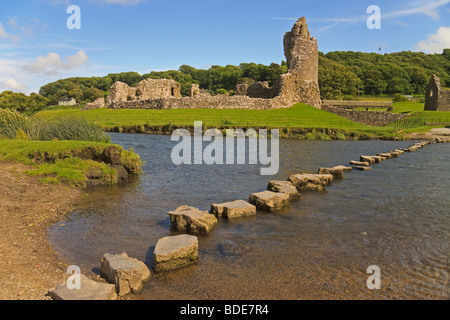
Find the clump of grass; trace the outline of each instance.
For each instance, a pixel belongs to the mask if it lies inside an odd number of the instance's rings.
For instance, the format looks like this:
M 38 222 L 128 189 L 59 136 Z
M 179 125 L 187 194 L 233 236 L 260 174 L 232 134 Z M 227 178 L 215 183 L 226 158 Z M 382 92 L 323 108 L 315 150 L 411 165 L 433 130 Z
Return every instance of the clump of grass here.
M 40 181 L 44 183 L 59 184 L 61 183 L 68 184 L 75 187 L 86 187 L 86 172 L 95 168 L 101 170 L 101 179 L 103 184 L 116 184 L 118 179 L 118 174 L 116 169 L 109 166 L 104 163 L 101 163 L 90 160 L 84 160 L 75 157 L 73 158 L 68 158 L 60 160 L 54 163 L 44 163 L 35 169 L 26 171 L 25 173 L 30 176 L 38 176 Z
M 33 140 L 41 140 L 45 141 L 52 140 L 67 140 L 90 141 L 108 143 L 110 142 L 110 137 L 98 126 L 82 118 L 71 117 L 48 121 L 34 120 L 35 125 L 38 132 L 33 138 Z
M 123 150 L 121 156 L 121 163 L 124 168 L 130 173 L 137 174 L 142 173 L 142 169 L 143 163 L 139 155 L 138 155 L 133 152 L 133 148 L 130 148 L 130 151 Z
M 44 141 L 59 140 L 68 140 L 89 141 L 110 143 L 110 137 L 98 126 L 82 118 L 76 117 L 65 117 L 54 120 L 42 120 L 35 118 L 30 118 L 14 110 L 0 109 L 0 139 L 38 140 Z

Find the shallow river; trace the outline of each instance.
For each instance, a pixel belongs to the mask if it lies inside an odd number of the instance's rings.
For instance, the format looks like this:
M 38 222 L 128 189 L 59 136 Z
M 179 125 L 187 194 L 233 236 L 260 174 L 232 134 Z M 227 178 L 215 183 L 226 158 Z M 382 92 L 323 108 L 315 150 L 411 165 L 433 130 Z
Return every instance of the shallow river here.
M 375 165 L 371 171 L 346 173 L 344 179 L 327 188 L 327 193 L 304 192 L 301 200 L 292 203 L 290 208 L 277 213 L 261 213 L 257 216 L 229 221 L 221 219 L 217 228 L 208 236 L 199 238 L 199 264 L 161 275 L 154 275 L 138 299 L 448 299 L 450 294 L 450 144 L 433 144 L 422 149 Z M 107 252 L 114 253 L 127 252 L 129 256 L 144 260 L 151 268 L 154 246 L 159 238 L 178 234 L 171 230 L 168 212 L 186 204 L 208 211 L 211 204 L 248 198 L 251 193 L 265 190 L 268 180 L 277 179 L 286 180 L 291 173 L 316 172 L 319 167 L 346 165 L 363 154 L 370 155 L 401 147 L 409 147 L 413 142 L 375 141 L 326 141 L 280 140 L 280 171 L 274 178 L 259 175 L 260 165 L 219 165 L 174 166 L 169 155 L 174 145 L 169 136 L 152 135 L 112 134 L 113 142 L 134 150 L 146 161 L 145 174 L 123 186 L 101 187 L 87 191 L 68 220 L 50 227 L 50 241 L 63 260 L 81 267 L 83 273 L 98 272 L 100 258 Z M 366 285 L 367 267 L 378 265 L 381 271 L 381 290 L 369 290 Z

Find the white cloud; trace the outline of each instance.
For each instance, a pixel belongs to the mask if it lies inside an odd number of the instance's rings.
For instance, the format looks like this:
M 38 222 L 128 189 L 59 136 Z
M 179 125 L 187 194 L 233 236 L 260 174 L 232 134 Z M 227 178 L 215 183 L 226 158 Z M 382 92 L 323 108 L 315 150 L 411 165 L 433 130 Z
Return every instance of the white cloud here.
M 444 48 L 450 48 L 450 27 L 441 26 L 435 34 L 430 34 L 427 39 L 420 42 L 416 45 L 416 50 L 420 51 L 424 51 L 430 53 L 442 53 Z
M 450 3 L 450 0 L 435 0 L 431 1 L 427 0 L 419 0 L 408 4 L 408 8 L 401 10 L 386 12 L 382 10 L 381 15 L 382 20 L 391 20 L 395 19 L 394 23 L 400 18 L 409 16 L 414 15 L 426 15 L 434 19 L 438 19 L 439 17 L 438 9 Z M 339 17 L 325 18 L 316 19 L 312 18 L 308 19 L 308 21 L 317 22 L 328 22 L 333 24 L 324 27 L 323 30 L 328 29 L 342 23 L 358 23 L 366 21 L 369 15 L 355 15 L 357 16 L 343 18 Z M 279 20 L 297 20 L 297 18 L 285 17 L 272 18 L 272 19 Z
M 407 16 L 415 14 L 424 14 L 434 19 L 438 19 L 439 15 L 436 11 L 439 7 L 444 6 L 450 2 L 450 0 L 437 0 L 426 3 L 422 1 L 416 2 L 410 5 L 415 7 L 412 8 L 391 12 L 381 16 L 388 19 Z
M 19 92 L 23 92 L 27 90 L 27 86 L 26 85 L 15 80 L 11 78 L 0 82 L 0 86 L 2 89 L 1 91 L 7 90 L 12 91 Z
M 69 70 L 78 67 L 82 65 L 88 61 L 88 57 L 84 50 L 79 50 L 75 55 L 62 59 L 57 53 L 51 52 L 46 55 L 48 56 L 40 56 L 22 68 L 30 73 L 39 73 L 49 75 L 57 74 L 65 70 Z

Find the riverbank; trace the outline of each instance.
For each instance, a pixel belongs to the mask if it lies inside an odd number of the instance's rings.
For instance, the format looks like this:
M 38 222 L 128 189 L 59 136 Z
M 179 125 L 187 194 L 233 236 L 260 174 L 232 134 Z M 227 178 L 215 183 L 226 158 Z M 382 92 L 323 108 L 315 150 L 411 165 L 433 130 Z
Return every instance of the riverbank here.
M 64 280 L 67 265 L 59 259 L 57 254 L 47 240 L 47 228 L 52 224 L 60 220 L 70 211 L 77 198 L 81 195 L 81 191 L 64 185 L 41 184 L 37 177 L 26 176 L 25 172 L 31 169 L 31 166 L 15 163 L 0 161 L 0 171 L 2 175 L 0 182 L 0 271 L 0 300 L 37 300 L 48 299 L 46 295 L 48 290 Z
M 8 161 L 33 166 L 24 172 L 26 175 L 38 177 L 40 182 L 54 184 L 64 184 L 80 188 L 85 188 L 90 185 L 107 184 L 116 184 L 128 180 L 128 174 L 139 174 L 142 170 L 142 162 L 139 156 L 133 152 L 124 150 L 121 146 L 107 143 L 80 141 L 33 141 L 17 140 L 0 140 L 0 160 Z

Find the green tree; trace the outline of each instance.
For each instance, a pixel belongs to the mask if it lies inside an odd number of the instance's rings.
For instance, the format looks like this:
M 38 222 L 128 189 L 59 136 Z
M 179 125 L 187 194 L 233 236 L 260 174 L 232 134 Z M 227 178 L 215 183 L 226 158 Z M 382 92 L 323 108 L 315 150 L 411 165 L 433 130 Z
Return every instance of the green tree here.
M 87 89 L 84 94 L 85 100 L 88 100 L 92 102 L 99 98 L 103 98 L 104 94 L 104 92 L 103 91 L 93 87 Z

